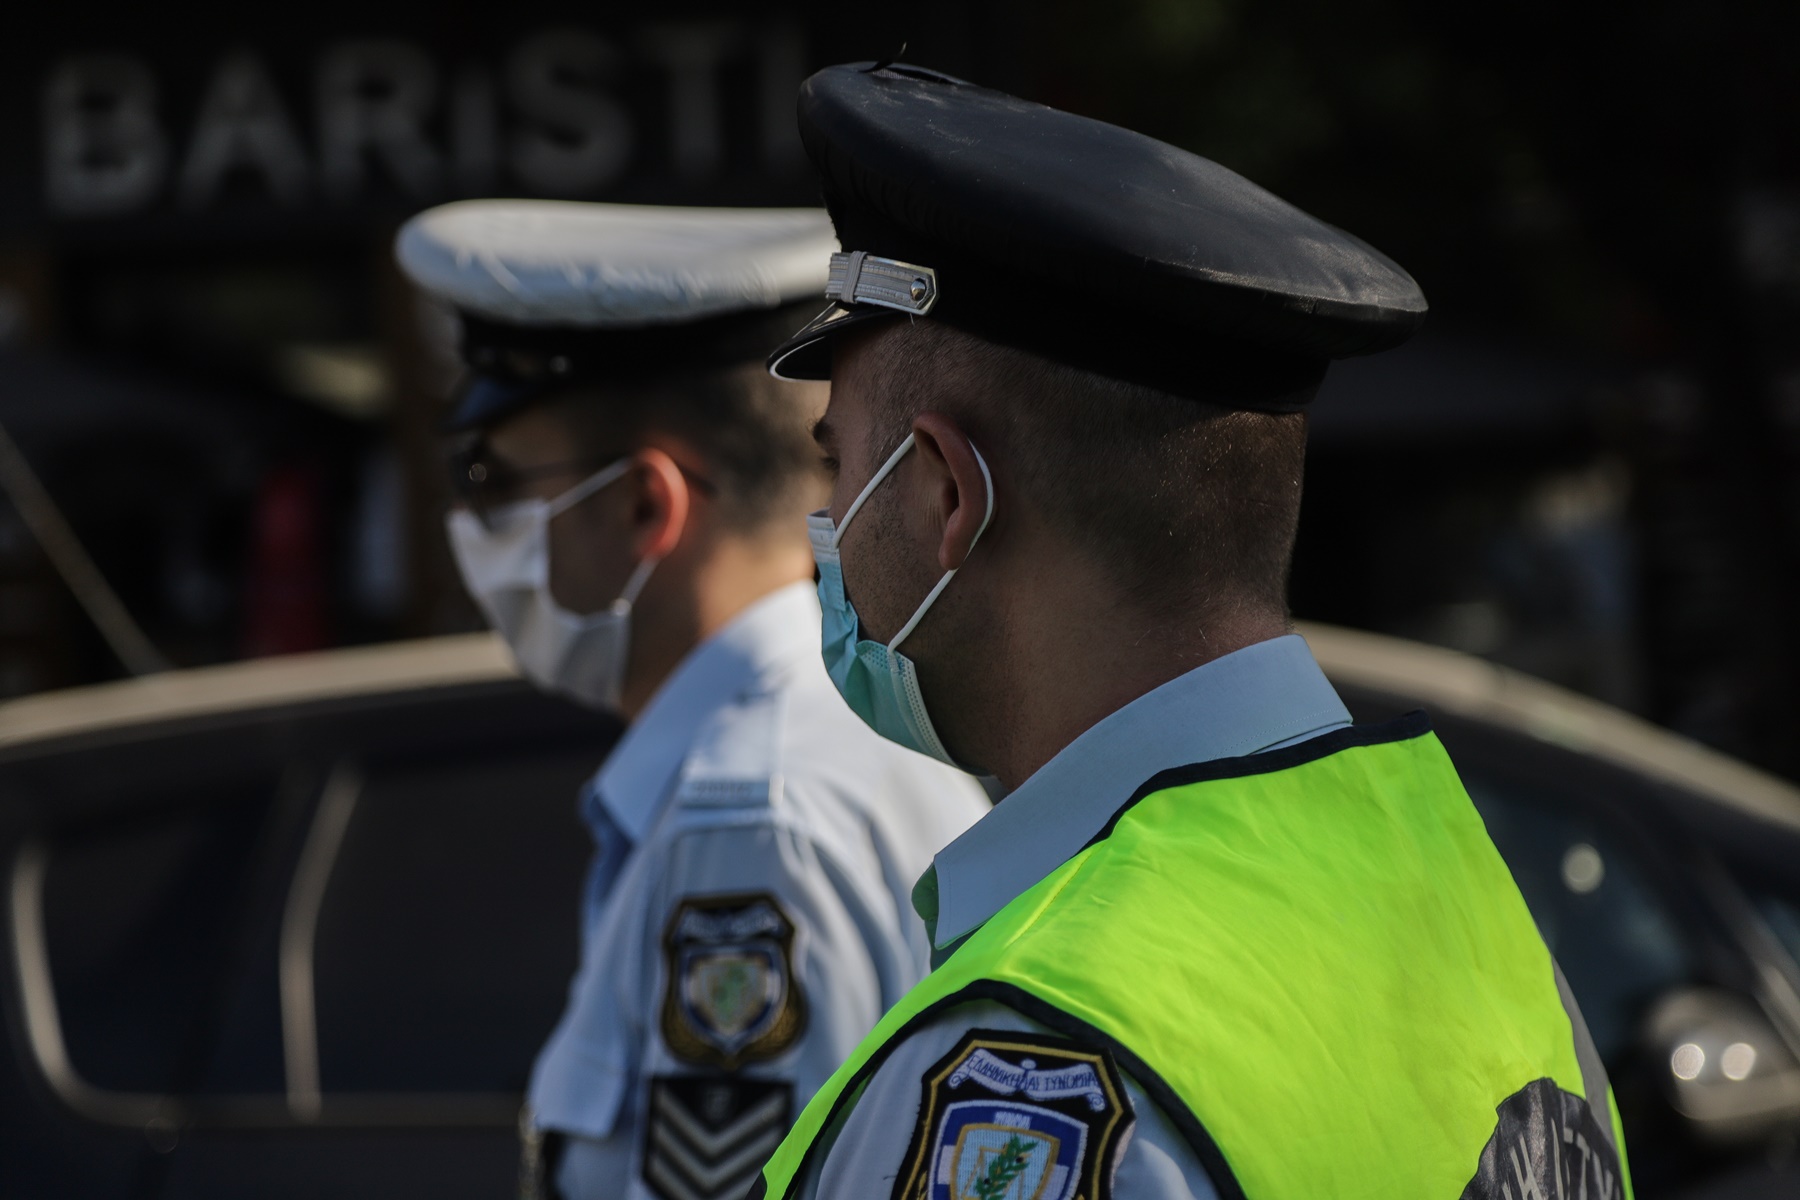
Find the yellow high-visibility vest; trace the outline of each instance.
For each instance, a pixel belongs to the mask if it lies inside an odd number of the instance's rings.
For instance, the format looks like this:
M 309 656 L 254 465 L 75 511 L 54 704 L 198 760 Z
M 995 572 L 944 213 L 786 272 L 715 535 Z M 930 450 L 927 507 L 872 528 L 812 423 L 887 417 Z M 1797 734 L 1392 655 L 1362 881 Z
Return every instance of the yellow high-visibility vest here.
M 786 1200 L 847 1102 L 911 1029 L 961 1001 L 996 1000 L 1111 1058 L 1161 1106 L 1207 1168 L 1223 1200 L 1324 1200 L 1328 1198 L 1629 1200 L 1631 1189 L 1616 1108 L 1592 1042 L 1525 904 L 1439 741 L 1420 714 L 1381 726 L 1346 729 L 1285 750 L 1164 772 L 1148 782 L 1087 847 L 990 919 L 895 1007 L 813 1099 L 763 1172 L 763 1196 Z M 956 1200 L 993 1193 L 995 1180 L 1035 1181 L 1030 1154 L 1056 1150 L 1048 1133 L 983 1144 L 984 1188 L 973 1191 L 954 1174 L 957 1147 L 923 1128 L 900 1171 L 897 1200 Z M 999 1077 L 1018 1068 L 995 1056 L 989 1082 L 949 1080 L 972 1095 L 1025 1084 Z M 1076 1180 L 1060 1194 L 1090 1200 L 1105 1186 Z M 995 1146 L 1010 1156 L 994 1174 Z

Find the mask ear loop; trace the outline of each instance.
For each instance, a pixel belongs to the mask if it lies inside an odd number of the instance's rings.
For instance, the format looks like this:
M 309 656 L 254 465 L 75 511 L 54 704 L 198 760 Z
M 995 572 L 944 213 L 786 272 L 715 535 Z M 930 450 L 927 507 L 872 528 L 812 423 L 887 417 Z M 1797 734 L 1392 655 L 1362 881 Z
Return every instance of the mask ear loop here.
M 624 615 L 629 614 L 654 569 L 660 562 L 661 558 L 648 558 L 643 560 L 635 567 L 620 596 L 613 602 L 611 609 L 615 614 Z
M 915 628 L 959 571 L 961 566 L 947 570 L 909 620 L 886 646 L 891 653 Z M 986 493 L 986 509 L 980 526 L 970 546 L 970 554 L 990 523 L 995 509 L 995 495 L 990 470 L 979 450 L 971 443 L 970 447 L 975 456 L 983 476 Z
M 623 477 L 632 466 L 633 457 L 628 455 L 619 459 L 557 497 L 546 506 L 547 519 L 553 519 Z M 611 604 L 610 611 L 617 615 L 628 615 L 660 558 L 648 558 L 637 564 L 619 597 Z
M 550 501 L 546 507 L 547 519 L 553 519 L 623 477 L 632 466 L 632 456 L 625 456 L 597 472 Z
M 909 433 L 872 477 L 849 507 L 842 521 L 837 524 L 832 537 L 832 548 L 836 548 L 851 521 L 876 488 L 915 444 L 915 435 Z

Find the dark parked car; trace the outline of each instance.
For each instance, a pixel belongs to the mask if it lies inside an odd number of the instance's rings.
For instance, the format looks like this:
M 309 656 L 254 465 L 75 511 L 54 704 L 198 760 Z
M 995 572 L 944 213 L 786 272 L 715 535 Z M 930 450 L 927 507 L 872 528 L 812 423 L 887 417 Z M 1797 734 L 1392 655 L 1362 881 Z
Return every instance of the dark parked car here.
M 616 726 L 524 687 L 490 638 L 468 637 L 210 669 L 21 700 L 0 707 L 0 867 L 6 904 L 0 982 L 9 1042 L 0 1066 L 0 1197 L 496 1197 L 513 1188 L 518 1100 L 533 1053 L 557 1014 L 576 954 L 576 895 L 588 848 L 572 799 L 617 734 Z M 1460 655 L 1348 631 L 1308 627 L 1309 640 L 1360 720 L 1428 708 L 1577 994 L 1614 1079 L 1641 1197 L 1800 1197 L 1800 791 L 1615 711 Z

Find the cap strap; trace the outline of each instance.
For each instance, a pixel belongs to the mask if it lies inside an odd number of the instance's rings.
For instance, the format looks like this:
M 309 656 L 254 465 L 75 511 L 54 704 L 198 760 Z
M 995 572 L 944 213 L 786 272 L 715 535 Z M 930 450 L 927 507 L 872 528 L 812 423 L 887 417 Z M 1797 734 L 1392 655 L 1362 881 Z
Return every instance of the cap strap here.
M 856 251 L 835 253 L 831 256 L 829 279 L 826 288 L 826 298 L 848 305 L 867 304 L 919 315 L 928 313 L 937 300 L 938 290 L 935 271 L 931 268 Z

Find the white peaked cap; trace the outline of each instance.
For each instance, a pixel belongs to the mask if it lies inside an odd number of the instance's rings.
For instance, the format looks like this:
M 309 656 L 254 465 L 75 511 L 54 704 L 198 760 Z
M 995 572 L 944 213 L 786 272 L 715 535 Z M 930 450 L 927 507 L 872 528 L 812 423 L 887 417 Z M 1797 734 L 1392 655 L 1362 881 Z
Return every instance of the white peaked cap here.
M 705 208 L 528 200 L 470 200 L 436 207 L 411 218 L 396 236 L 396 254 L 401 267 L 417 286 L 467 314 L 505 323 L 601 329 L 673 324 L 775 307 L 824 295 L 831 255 L 840 247 L 824 209 Z

